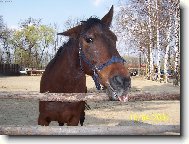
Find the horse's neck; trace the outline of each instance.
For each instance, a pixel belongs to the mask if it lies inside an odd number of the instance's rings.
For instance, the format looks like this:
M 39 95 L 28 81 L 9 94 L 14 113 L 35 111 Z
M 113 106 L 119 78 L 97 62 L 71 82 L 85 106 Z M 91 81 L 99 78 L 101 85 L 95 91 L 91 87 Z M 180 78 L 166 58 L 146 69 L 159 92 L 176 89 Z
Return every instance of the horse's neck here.
M 55 57 L 46 68 L 46 71 L 41 81 L 41 92 L 47 91 L 52 92 L 67 92 L 71 93 L 78 92 L 85 92 L 86 90 L 86 80 L 84 72 L 81 70 L 80 66 L 78 45 L 77 44 L 74 40 L 69 40 L 68 43 L 63 46 L 62 50 L 59 51 Z
M 59 66 L 59 70 L 64 72 L 61 74 L 64 75 L 66 78 L 66 75 L 72 75 L 73 73 L 73 79 L 77 74 L 77 76 L 82 74 L 84 73 L 81 70 L 80 65 L 79 54 L 79 50 L 77 42 L 74 40 L 72 39 L 68 41 L 68 43 L 64 45 L 63 49 L 64 49 L 59 58 L 59 61 L 61 61 L 61 66 Z

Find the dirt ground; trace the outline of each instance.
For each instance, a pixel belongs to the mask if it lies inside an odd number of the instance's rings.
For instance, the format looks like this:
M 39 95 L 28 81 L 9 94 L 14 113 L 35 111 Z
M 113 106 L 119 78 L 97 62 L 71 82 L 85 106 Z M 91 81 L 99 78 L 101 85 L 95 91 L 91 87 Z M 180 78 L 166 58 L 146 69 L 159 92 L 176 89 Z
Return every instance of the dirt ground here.
M 124 103 L 116 101 L 100 102 L 89 102 L 91 109 L 86 111 L 86 118 L 84 124 L 86 126 L 149 126 L 158 125 L 163 127 L 170 126 L 180 126 L 180 101 L 142 101 L 130 102 Z M 31 101 L 22 100 L 0 99 L 0 125 L 37 125 L 38 111 L 38 101 L 30 100 Z M 6 77 L 0 76 L 0 91 L 39 91 L 40 76 L 26 76 L 10 77 Z M 132 78 L 132 91 L 145 91 L 152 92 L 156 91 L 160 92 L 172 92 L 170 93 L 180 92 L 180 87 L 176 87 L 171 84 L 167 84 L 151 81 L 141 78 Z M 95 90 L 94 81 L 87 75 L 87 83 L 88 91 L 91 92 Z M 181 131 L 165 131 L 164 134 L 174 134 L 179 135 Z M 59 125 L 55 122 L 52 122 L 51 125 Z

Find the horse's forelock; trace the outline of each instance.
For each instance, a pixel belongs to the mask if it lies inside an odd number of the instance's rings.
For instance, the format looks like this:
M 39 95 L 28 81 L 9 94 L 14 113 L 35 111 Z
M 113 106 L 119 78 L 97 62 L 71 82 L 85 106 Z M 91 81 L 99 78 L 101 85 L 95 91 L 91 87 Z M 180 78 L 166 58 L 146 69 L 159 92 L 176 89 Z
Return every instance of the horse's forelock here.
M 91 28 L 93 26 L 97 24 L 99 24 L 103 25 L 102 21 L 98 18 L 96 17 L 91 17 L 85 21 L 81 21 L 83 26 L 83 30 L 87 30 Z

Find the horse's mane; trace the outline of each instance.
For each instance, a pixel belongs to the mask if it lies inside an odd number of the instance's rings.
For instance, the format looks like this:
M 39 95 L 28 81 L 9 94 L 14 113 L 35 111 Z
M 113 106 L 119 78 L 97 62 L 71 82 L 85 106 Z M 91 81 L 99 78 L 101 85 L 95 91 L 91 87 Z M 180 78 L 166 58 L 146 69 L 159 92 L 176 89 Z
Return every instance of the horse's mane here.
M 68 42 L 64 42 L 62 46 L 60 46 L 54 57 L 49 63 L 47 66 L 48 67 L 52 67 L 57 60 L 59 56 L 60 57 L 61 56 L 68 45 L 70 45 L 71 41 L 70 43 L 70 39 Z
M 59 48 L 54 57 L 55 58 L 59 57 L 64 50 L 65 48 L 66 43 L 63 43 L 63 45 L 59 47 Z

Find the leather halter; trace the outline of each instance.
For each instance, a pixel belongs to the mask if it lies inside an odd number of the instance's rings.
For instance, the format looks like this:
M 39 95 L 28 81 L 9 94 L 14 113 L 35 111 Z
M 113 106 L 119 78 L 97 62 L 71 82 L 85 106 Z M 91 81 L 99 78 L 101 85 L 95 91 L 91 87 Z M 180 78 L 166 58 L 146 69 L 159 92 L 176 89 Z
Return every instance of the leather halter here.
M 81 59 L 82 60 L 85 62 L 86 62 L 93 72 L 93 76 L 92 77 L 95 83 L 97 89 L 100 90 L 101 88 L 100 84 L 98 78 L 99 80 L 99 76 L 97 72 L 101 71 L 102 70 L 106 67 L 114 63 L 123 63 L 123 64 L 127 61 L 125 60 L 121 57 L 116 56 L 112 56 L 111 59 L 110 59 L 106 62 L 98 66 L 92 64 L 87 58 L 82 50 L 81 46 L 80 48 L 79 46 L 79 51 L 80 65 L 82 72 L 83 70 Z

